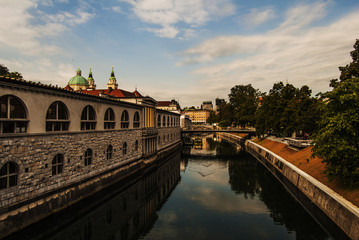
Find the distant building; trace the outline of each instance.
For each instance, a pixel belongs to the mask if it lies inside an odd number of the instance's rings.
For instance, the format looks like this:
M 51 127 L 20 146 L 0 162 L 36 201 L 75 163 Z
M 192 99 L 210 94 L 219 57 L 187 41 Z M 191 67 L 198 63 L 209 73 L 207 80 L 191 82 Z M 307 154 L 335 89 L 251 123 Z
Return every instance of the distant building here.
M 190 118 L 184 114 L 181 114 L 180 121 L 180 125 L 182 129 L 191 129 L 192 123 Z
M 206 123 L 210 113 L 210 110 L 196 109 L 192 110 L 187 110 L 183 113 L 191 120 L 192 124 L 204 124 Z
M 170 101 L 157 101 L 157 107 L 155 108 L 165 110 L 173 112 L 180 113 L 181 111 L 181 109 L 179 103 L 175 100 L 174 99 Z
M 201 104 L 201 109 L 206 110 L 212 111 L 213 110 L 213 106 L 212 101 L 204 101 L 202 105 Z
M 215 111 L 218 111 L 219 106 L 223 103 L 225 103 L 225 100 L 223 99 L 216 98 L 215 101 Z

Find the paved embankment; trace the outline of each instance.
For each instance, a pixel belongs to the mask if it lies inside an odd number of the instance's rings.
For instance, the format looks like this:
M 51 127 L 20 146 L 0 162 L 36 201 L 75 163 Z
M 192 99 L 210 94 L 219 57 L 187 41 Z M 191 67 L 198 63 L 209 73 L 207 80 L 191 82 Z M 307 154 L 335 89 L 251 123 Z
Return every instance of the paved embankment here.
M 317 215 L 318 209 L 322 212 L 343 231 L 346 235 L 352 239 L 359 239 L 359 208 L 354 205 L 335 192 L 331 189 L 320 182 L 281 157 L 262 146 L 251 141 L 245 141 L 245 147 L 247 151 L 261 162 L 286 186 L 291 193 L 297 197 L 299 201 L 307 207 L 309 206 L 309 210 L 313 215 Z M 303 198 L 303 194 L 307 199 Z M 341 237 L 340 233 L 337 235 Z

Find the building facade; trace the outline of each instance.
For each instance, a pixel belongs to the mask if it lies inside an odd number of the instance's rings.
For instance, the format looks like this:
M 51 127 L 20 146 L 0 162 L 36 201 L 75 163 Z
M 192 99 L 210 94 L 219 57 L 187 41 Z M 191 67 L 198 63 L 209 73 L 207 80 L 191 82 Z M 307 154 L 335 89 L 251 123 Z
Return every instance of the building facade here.
M 211 111 L 213 110 L 213 106 L 212 101 L 203 101 L 202 106 L 201 104 L 201 109 L 203 110 L 207 110 Z
M 144 96 L 138 104 L 112 97 L 88 94 L 89 89 L 76 91 L 47 85 L 4 77 L 0 77 L 0 100 L 1 104 L 0 133 L 0 238 L 22 227 L 37 221 L 78 201 L 111 184 L 127 175 L 140 169 L 172 151 L 180 146 L 180 115 L 172 112 L 162 110 L 156 111 L 155 102 Z M 161 120 L 160 124 L 157 123 L 157 118 Z M 78 87 L 75 83 L 72 87 Z
M 184 111 L 185 116 L 186 116 L 190 119 L 192 124 L 206 124 L 207 120 L 209 116 L 210 112 L 209 110 L 198 109 L 194 109 L 192 110 L 188 110 Z

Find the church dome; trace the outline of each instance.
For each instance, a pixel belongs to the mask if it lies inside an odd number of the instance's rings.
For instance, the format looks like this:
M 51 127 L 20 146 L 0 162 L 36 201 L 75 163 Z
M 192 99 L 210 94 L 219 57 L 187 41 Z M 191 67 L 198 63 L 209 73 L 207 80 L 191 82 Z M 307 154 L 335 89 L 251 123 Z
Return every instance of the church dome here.
M 83 77 L 81 75 L 81 71 L 78 67 L 78 71 L 77 69 L 76 74 L 77 72 L 76 76 L 73 77 L 69 80 L 68 85 L 80 85 L 89 86 L 89 82 Z

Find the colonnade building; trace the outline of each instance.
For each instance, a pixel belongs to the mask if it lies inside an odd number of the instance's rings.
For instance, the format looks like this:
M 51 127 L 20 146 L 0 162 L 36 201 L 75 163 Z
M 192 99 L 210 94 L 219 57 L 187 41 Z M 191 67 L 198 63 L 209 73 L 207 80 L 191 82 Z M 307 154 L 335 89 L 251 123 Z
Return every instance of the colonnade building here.
M 156 108 L 157 101 L 148 96 L 142 96 L 138 91 L 130 92 L 118 88 L 117 81 L 112 70 L 107 89 L 96 89 L 91 70 L 88 80 L 81 76 L 79 68 L 76 76 L 71 79 L 65 88 L 0 76 L 0 225 L 0 238 L 29 224 L 45 217 L 133 173 L 169 154 L 180 147 L 180 114 L 158 109 Z

